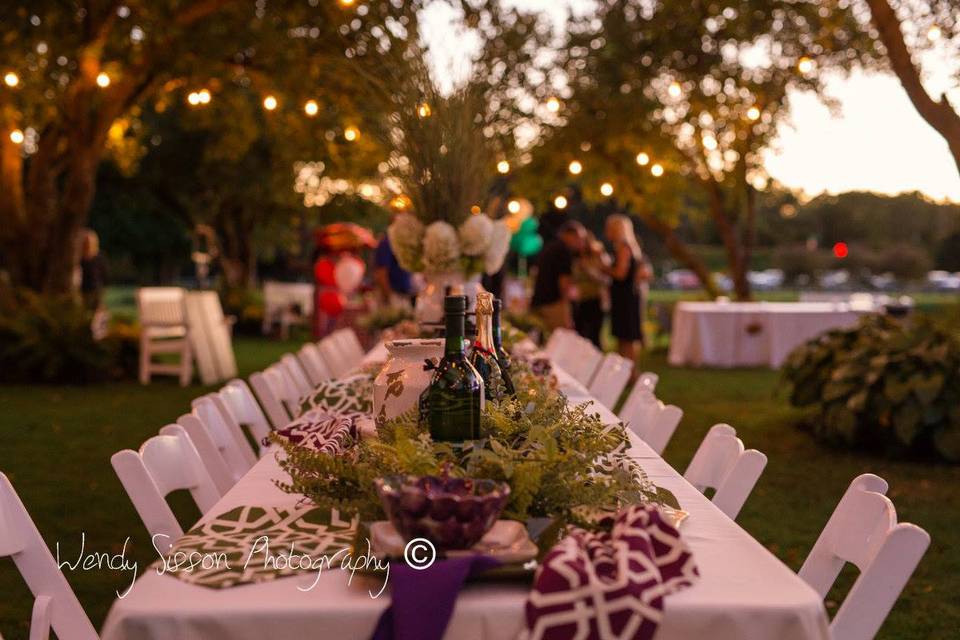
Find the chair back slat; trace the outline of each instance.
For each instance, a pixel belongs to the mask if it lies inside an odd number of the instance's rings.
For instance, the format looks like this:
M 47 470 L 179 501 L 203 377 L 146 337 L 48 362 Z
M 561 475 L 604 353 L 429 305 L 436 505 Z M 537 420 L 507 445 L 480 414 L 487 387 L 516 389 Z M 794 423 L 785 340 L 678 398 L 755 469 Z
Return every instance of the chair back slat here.
M 260 442 L 269 435 L 270 425 L 264 413 L 246 382 L 239 379 L 234 379 L 227 383 L 218 393 L 221 400 L 237 423 L 249 429 L 255 440 Z M 261 449 L 261 454 L 265 453 Z
M 186 324 L 185 305 L 186 291 L 178 287 L 144 287 L 137 290 L 137 296 L 139 319 L 142 326 L 177 326 Z
M 745 450 L 742 441 L 736 436 L 736 432 L 730 425 L 719 424 L 712 427 L 700 445 L 684 474 L 684 478 L 700 491 L 714 489 L 713 503 L 731 519 L 735 519 L 756 484 L 766 465 L 767 459 L 763 453 L 755 450 Z
M 611 353 L 604 356 L 590 385 L 589 390 L 594 397 L 605 406 L 612 410 L 615 406 L 632 373 L 634 364 L 627 359 Z

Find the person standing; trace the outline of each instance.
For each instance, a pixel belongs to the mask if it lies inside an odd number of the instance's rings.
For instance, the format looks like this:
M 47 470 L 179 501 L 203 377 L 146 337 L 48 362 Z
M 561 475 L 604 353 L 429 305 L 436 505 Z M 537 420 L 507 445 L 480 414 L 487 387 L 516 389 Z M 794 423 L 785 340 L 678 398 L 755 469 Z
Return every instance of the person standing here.
M 402 268 L 391 248 L 388 236 L 385 234 L 376 247 L 374 281 L 378 292 L 382 301 L 389 306 L 410 308 L 411 298 L 415 292 L 414 290 L 412 274 Z
M 557 237 L 548 243 L 538 257 L 537 269 L 531 306 L 535 314 L 539 316 L 551 331 L 558 328 L 574 329 L 571 304 L 575 296 L 575 288 L 572 281 L 573 260 L 582 250 L 586 235 L 583 225 L 578 222 L 569 220 L 558 228 Z
M 630 218 L 622 214 L 615 214 L 608 217 L 605 228 L 605 235 L 613 247 L 613 263 L 605 270 L 611 278 L 610 291 L 610 309 L 612 332 L 618 343 L 618 353 L 634 363 L 637 356 L 637 343 L 643 341 L 643 333 L 641 311 L 641 280 L 643 276 L 643 257 Z
M 573 317 L 577 333 L 591 341 L 596 347 L 601 348 L 600 337 L 605 315 L 604 306 L 604 296 L 608 278 L 604 272 L 605 267 L 609 266 L 610 258 L 604 250 L 602 243 L 588 230 L 584 249 L 580 257 L 576 259 L 573 269 L 574 282 L 577 289 L 577 299 L 574 304 Z
M 80 274 L 80 290 L 84 305 L 89 310 L 95 312 L 103 306 L 103 296 L 107 281 L 107 268 L 103 257 L 100 252 L 99 237 L 93 229 L 85 229 L 82 233 L 82 239 L 81 256 L 79 264 Z

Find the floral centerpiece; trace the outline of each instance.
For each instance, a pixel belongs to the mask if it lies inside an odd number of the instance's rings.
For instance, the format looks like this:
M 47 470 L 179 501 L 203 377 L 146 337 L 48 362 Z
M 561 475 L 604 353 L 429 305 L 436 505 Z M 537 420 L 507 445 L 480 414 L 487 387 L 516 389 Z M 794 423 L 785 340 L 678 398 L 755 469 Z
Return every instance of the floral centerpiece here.
M 488 137 L 483 134 L 486 104 L 481 93 L 469 85 L 448 95 L 440 94 L 426 70 L 422 68 L 397 96 L 397 110 L 390 116 L 384 138 L 390 142 L 390 177 L 398 195 L 393 199 L 401 210 L 387 231 L 390 243 L 400 265 L 408 271 L 423 274 L 427 285 L 418 298 L 415 318 L 421 322 L 439 322 L 442 318 L 442 297 L 447 287 L 462 287 L 472 306 L 482 273 L 494 274 L 501 269 L 510 245 L 511 231 L 504 222 L 491 219 L 482 209 L 492 180 L 497 156 Z

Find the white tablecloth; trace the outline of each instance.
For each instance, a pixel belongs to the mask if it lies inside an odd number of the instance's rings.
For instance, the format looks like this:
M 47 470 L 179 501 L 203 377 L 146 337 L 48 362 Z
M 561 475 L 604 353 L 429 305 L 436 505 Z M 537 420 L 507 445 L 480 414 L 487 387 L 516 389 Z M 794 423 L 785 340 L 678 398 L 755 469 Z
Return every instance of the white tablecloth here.
M 634 436 L 632 452 L 656 483 L 674 492 L 689 516 L 680 530 L 693 551 L 702 579 L 693 587 L 666 597 L 664 617 L 656 640 L 775 638 L 782 640 L 829 638 L 827 617 L 818 595 L 757 541 L 722 513 L 639 439 Z M 372 600 L 367 589 L 379 590 L 380 585 L 358 577 L 348 586 L 348 575 L 338 571 L 326 572 L 310 592 L 296 589 L 313 582 L 314 574 L 219 590 L 191 585 L 170 576 L 161 576 L 152 571 L 141 577 L 126 597 L 114 603 L 101 634 L 104 640 L 191 639 L 245 640 L 319 638 L 342 640 L 368 640 L 390 594 Z M 467 586 L 458 599 L 446 636 L 450 640 L 513 640 L 523 627 L 523 607 L 528 588 L 521 584 L 479 584 Z M 272 455 L 261 459 L 207 514 L 211 517 L 241 505 L 292 506 L 298 498 L 278 491 L 271 481 L 283 475 Z M 583 387 L 559 370 L 560 385 L 574 403 L 590 399 Z M 598 409 L 607 423 L 617 420 L 607 409 Z
M 785 303 L 742 303 L 680 302 L 674 310 L 669 363 L 676 366 L 688 365 L 718 367 L 763 366 L 778 369 L 794 348 L 827 330 L 853 325 L 863 312 L 850 309 L 848 304 L 807 302 Z

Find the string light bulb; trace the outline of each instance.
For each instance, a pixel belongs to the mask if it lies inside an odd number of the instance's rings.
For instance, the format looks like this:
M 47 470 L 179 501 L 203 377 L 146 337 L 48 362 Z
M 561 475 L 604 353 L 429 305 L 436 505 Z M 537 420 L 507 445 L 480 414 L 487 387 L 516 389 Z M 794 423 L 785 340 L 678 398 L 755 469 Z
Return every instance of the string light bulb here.
M 432 110 L 429 104 L 423 101 L 418 107 L 417 112 L 420 118 L 429 118 L 432 114 Z
M 319 108 L 318 103 L 314 100 L 308 100 L 304 105 L 304 110 L 307 116 L 313 117 L 318 114 Z
M 649 164 L 650 160 L 650 156 L 645 152 L 640 152 L 636 157 L 636 162 L 641 166 L 645 166 Z
M 553 113 L 557 113 L 560 109 L 561 105 L 559 99 L 555 97 L 551 97 L 546 101 L 546 106 L 549 111 Z
M 554 206 L 559 210 L 564 210 L 567 206 L 568 202 L 565 196 L 559 194 L 554 200 Z
M 342 7 L 347 8 L 351 7 L 355 4 L 355 0 L 338 0 L 339 5 Z
M 497 171 L 501 174 L 505 174 L 509 173 L 510 169 L 510 164 L 507 160 L 502 160 L 497 163 Z
M 196 93 L 199 104 L 209 104 L 211 100 L 211 95 L 208 89 L 203 89 Z
M 568 169 L 571 175 L 578 175 L 582 173 L 583 167 L 579 161 L 575 160 L 569 163 Z
M 681 86 L 678 82 L 674 81 L 669 85 L 668 92 L 671 97 L 676 98 L 680 97 L 682 90 Z
M 512 214 L 516 214 L 520 212 L 521 206 L 519 201 L 515 200 L 510 200 L 507 207 L 509 212 Z
M 360 133 L 356 127 L 352 126 L 348 126 L 344 131 L 344 138 L 349 142 L 353 142 L 359 137 Z
M 937 25 L 932 25 L 927 32 L 927 36 L 930 41 L 935 42 L 939 40 L 942 36 L 942 32 L 941 28 Z
M 798 64 L 798 70 L 803 74 L 808 74 L 814 70 L 815 64 L 813 60 L 806 56 L 804 56 L 799 59 Z
M 761 115 L 759 108 L 755 106 L 751 106 L 747 112 L 747 116 L 749 120 L 754 121 L 758 120 Z
M 276 109 L 278 105 L 278 101 L 276 97 L 272 95 L 269 95 L 264 98 L 263 103 L 264 108 L 269 111 L 272 111 Z
M 18 129 L 15 129 L 10 132 L 9 137 L 11 141 L 15 144 L 19 145 L 24 142 L 24 134 L 22 130 Z
M 650 170 L 652 175 L 655 177 L 660 177 L 664 174 L 664 169 L 662 165 L 658 163 L 652 165 Z
M 482 211 L 481 207 L 479 205 L 475 204 L 471 206 L 470 211 L 472 215 L 479 215 Z
M 200 97 L 198 92 L 190 92 L 187 97 L 187 102 L 192 106 L 196 106 L 200 104 Z
M 109 76 L 106 72 L 101 72 L 96 76 L 96 81 L 97 85 L 101 88 L 107 88 L 111 84 L 111 80 Z
M 12 88 L 17 86 L 19 83 L 19 78 L 17 74 L 12 71 L 8 71 L 4 76 L 4 81 L 7 86 Z
M 603 196 L 608 197 L 612 196 L 614 192 L 614 188 L 612 184 L 608 182 L 604 182 L 600 187 L 600 191 Z

